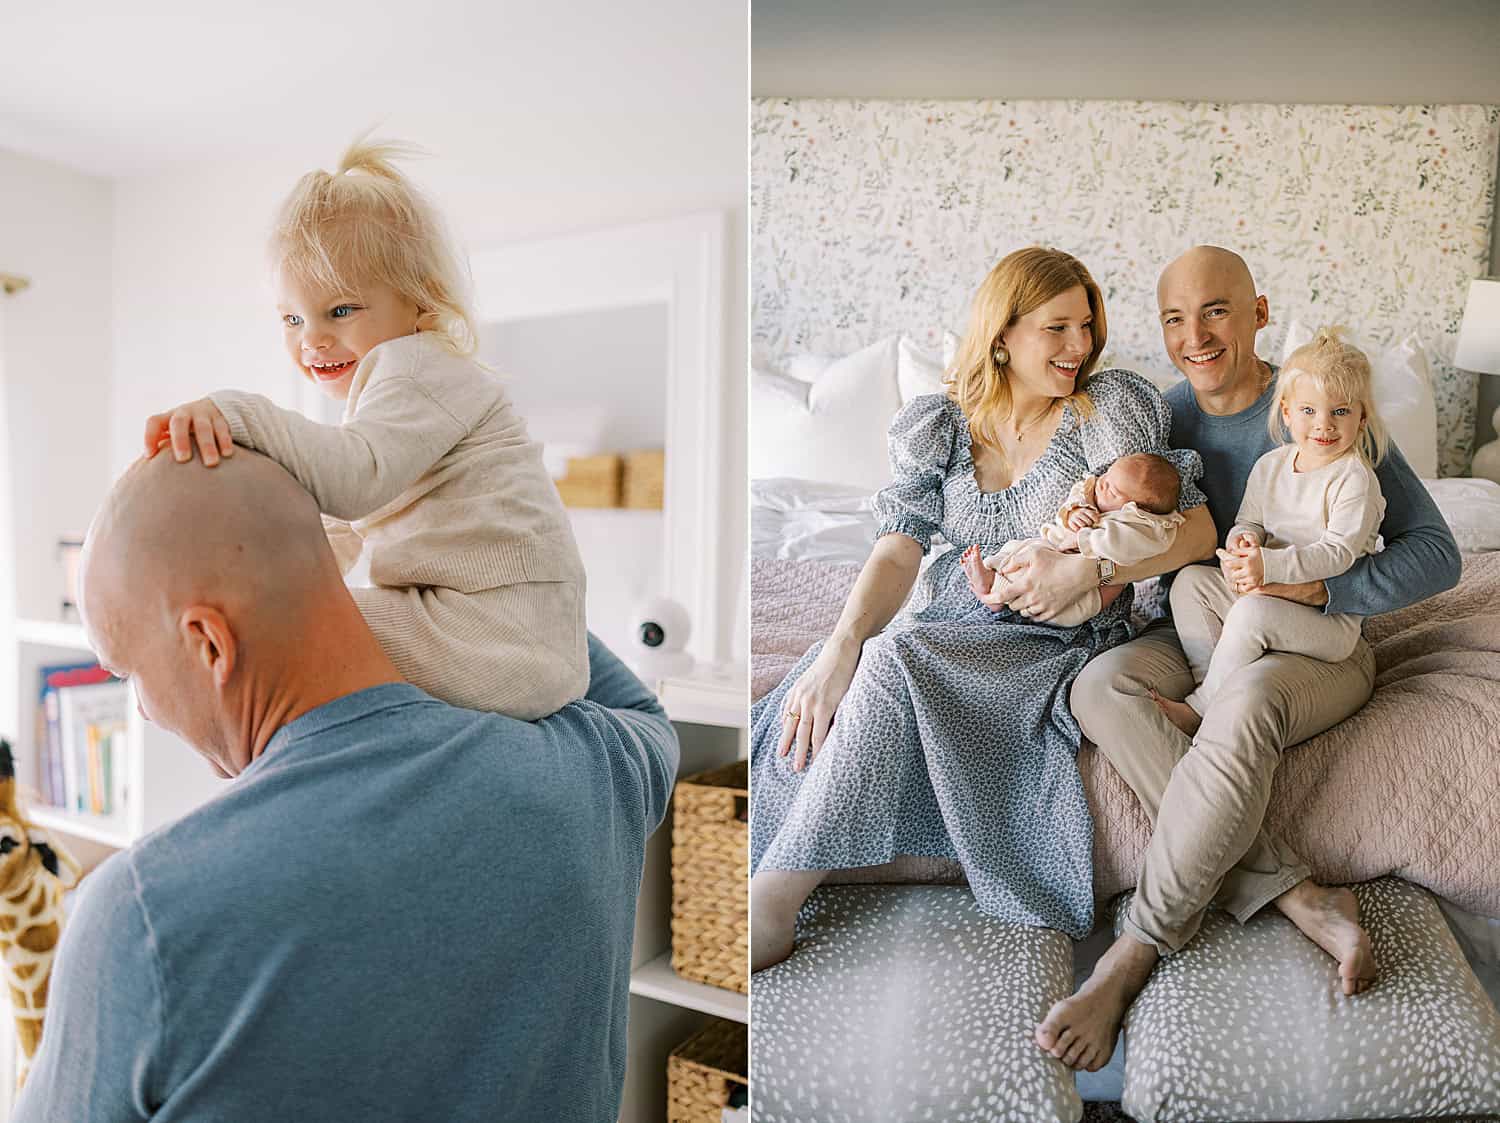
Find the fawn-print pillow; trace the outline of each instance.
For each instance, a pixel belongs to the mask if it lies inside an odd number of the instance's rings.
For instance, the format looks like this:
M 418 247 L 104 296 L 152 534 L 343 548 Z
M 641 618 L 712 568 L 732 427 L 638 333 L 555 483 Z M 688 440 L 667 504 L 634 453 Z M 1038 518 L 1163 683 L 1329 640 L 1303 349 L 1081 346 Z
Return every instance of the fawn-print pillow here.
M 1223 912 L 1211 911 L 1199 935 L 1181 951 L 1163 960 L 1127 1015 L 1123 1110 L 1139 1120 L 1308 1120 L 1474 1116 L 1500 1112 L 1500 1017 L 1465 960 L 1432 895 L 1418 887 L 1391 877 L 1351 887 L 1360 901 L 1361 921 L 1370 935 L 1381 974 L 1376 985 L 1359 996 L 1342 996 L 1335 962 L 1272 908 L 1242 926 Z M 1116 911 L 1117 928 L 1131 895 Z
M 756 1123 L 858 1123 L 921 1120 L 967 1123 L 1078 1121 L 1084 1111 L 1071 1071 L 1036 1047 L 1033 1029 L 1053 1003 L 1072 991 L 1072 943 L 1057 931 L 1002 923 L 980 913 L 968 888 L 933 886 L 842 886 L 817 889 L 798 918 L 797 949 L 787 961 L 753 975 L 751 1083 Z

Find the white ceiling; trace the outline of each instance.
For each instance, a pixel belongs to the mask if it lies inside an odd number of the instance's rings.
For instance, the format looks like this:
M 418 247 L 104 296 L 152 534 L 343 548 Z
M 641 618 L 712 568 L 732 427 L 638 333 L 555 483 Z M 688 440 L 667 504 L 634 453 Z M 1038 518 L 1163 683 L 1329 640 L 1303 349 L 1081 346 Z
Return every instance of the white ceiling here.
M 480 174 L 498 168 L 520 175 L 528 162 L 580 178 L 649 175 L 658 163 L 665 177 L 723 184 L 744 178 L 748 27 L 744 0 L 655 0 L 650 4 L 585 0 L 569 3 L 360 0 L 245 0 L 233 6 L 202 0 L 78 0 L 14 0 L 0 6 L 0 146 L 112 179 L 151 175 L 179 166 L 294 154 L 324 165 L 361 129 L 378 124 L 383 134 L 419 138 L 424 146 Z

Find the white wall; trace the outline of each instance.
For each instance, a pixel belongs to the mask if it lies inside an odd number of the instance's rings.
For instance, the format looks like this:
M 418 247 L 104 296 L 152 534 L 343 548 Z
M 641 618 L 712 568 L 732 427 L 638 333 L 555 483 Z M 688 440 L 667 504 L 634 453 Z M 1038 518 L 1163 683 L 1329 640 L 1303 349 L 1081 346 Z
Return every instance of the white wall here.
M 1183 0 L 1119 3 L 1113 0 L 948 0 L 754 0 L 750 82 L 753 95 L 847 98 L 1152 99 L 1236 102 L 1379 104 L 1474 103 L 1500 105 L 1500 4 L 1490 0 L 1367 0 L 1359 4 L 1272 0 L 1232 5 Z M 1495 436 L 1488 419 L 1500 400 L 1500 377 L 1480 378 L 1479 441 Z M 1492 232 L 1490 273 L 1500 272 L 1500 217 L 1497 211 Z
M 0 546 L 13 554 L 19 616 L 57 620 L 64 587 L 55 549 L 57 539 L 84 533 L 108 475 L 107 402 L 112 364 L 111 185 L 105 180 L 45 161 L 0 150 L 0 270 L 31 278 L 31 288 L 4 300 L 3 374 L 8 402 L 8 426 L 0 438 L 12 469 L 12 512 L 19 537 Z

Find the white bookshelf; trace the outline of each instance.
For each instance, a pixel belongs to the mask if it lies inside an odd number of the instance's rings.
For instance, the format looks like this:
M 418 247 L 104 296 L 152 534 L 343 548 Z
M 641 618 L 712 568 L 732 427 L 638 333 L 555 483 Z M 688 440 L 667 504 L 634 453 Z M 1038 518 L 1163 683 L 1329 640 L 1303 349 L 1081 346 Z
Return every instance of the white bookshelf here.
M 673 968 L 669 951 L 633 969 L 631 981 L 631 993 L 682 1008 L 699 1011 L 743 1023 L 748 1023 L 748 997 L 733 991 L 681 978 Z

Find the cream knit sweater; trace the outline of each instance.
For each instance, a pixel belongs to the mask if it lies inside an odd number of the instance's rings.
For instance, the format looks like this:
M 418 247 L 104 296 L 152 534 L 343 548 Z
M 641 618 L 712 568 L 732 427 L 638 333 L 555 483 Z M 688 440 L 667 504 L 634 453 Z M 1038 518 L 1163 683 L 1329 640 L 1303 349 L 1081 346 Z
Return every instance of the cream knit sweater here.
M 584 570 L 568 519 L 534 442 L 497 381 L 475 363 L 444 350 L 430 335 L 419 334 L 385 342 L 367 353 L 354 372 L 341 426 L 321 426 L 258 395 L 227 392 L 212 395 L 236 442 L 269 455 L 289 470 L 319 503 L 331 544 L 344 572 L 367 550 L 373 586 L 349 590 L 386 654 L 409 682 L 452 704 L 533 721 L 584 695 L 588 682 Z
M 467 593 L 528 581 L 576 581 L 581 594 L 585 573 L 566 513 L 542 462 L 541 447 L 532 441 L 499 382 L 475 363 L 447 352 L 429 332 L 384 342 L 366 354 L 354 372 L 341 426 L 319 425 L 256 394 L 225 391 L 211 396 L 228 420 L 234 441 L 275 458 L 314 496 L 329 522 L 330 538 L 345 569 L 357 557 L 360 544 L 369 554 L 371 580 L 383 586 L 440 586 Z

